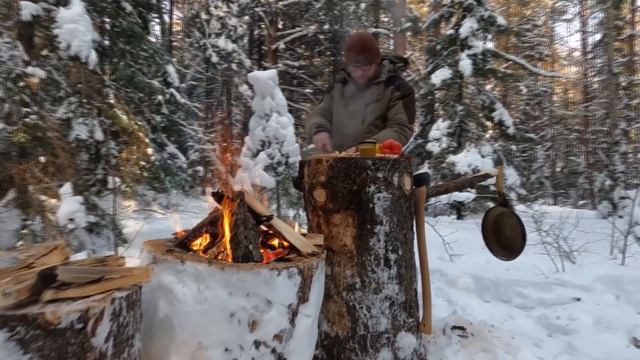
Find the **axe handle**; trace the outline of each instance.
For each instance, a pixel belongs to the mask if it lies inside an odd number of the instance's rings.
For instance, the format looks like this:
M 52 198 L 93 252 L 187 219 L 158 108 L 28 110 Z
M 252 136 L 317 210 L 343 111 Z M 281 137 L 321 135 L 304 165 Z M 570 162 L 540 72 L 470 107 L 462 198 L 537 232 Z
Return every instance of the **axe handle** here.
M 429 270 L 426 241 L 425 220 L 425 207 L 427 192 L 427 187 L 423 186 L 415 189 L 416 202 L 415 215 L 416 232 L 418 244 L 419 262 L 421 278 L 422 300 L 422 317 L 419 328 L 420 332 L 428 335 L 432 334 L 432 313 L 431 294 Z

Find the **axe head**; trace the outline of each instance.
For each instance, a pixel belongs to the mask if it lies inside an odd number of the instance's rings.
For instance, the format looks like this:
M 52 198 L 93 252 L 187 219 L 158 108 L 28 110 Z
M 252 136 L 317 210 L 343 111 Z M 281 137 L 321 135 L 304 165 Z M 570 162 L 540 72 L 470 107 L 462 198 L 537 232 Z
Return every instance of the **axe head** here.
M 430 183 L 430 174 L 427 172 L 419 172 L 421 173 L 414 174 L 413 177 L 414 188 L 419 188 L 424 186 L 428 186 Z

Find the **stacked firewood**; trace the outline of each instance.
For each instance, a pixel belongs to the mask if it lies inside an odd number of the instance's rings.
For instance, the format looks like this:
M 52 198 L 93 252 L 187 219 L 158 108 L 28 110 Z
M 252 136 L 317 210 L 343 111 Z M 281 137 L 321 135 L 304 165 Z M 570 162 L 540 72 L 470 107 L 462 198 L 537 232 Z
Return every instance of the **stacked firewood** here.
M 149 266 L 135 267 L 126 267 L 124 257 L 118 256 L 103 256 L 70 261 L 70 252 L 63 242 L 51 242 L 40 244 L 20 247 L 14 250 L 6 251 L 0 251 L 0 308 L 6 308 L 29 304 L 36 302 L 47 302 L 56 300 L 82 298 L 113 290 L 127 287 L 149 281 L 151 276 L 151 270 Z

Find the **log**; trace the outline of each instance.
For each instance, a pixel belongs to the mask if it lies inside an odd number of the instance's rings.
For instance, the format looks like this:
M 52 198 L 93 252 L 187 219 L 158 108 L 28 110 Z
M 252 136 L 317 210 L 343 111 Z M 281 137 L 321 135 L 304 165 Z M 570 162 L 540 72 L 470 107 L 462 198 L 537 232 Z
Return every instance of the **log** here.
M 93 360 L 109 359 L 116 360 L 140 360 L 142 315 L 141 310 L 141 290 L 138 285 L 130 288 L 114 291 L 75 301 L 63 301 L 47 304 L 34 304 L 23 308 L 0 311 L 0 334 L 4 334 L 5 342 L 0 344 L 5 349 L 14 349 L 17 357 L 21 354 L 34 360 L 64 359 Z
M 492 170 L 492 171 L 480 173 L 473 175 L 459 178 L 454 180 L 438 183 L 429 187 L 428 191 L 427 198 L 431 198 L 460 191 L 474 187 L 478 184 L 498 175 L 498 170 Z
M 315 359 L 426 359 L 423 348 L 419 345 L 417 283 L 413 230 L 414 212 L 414 199 L 410 162 L 401 158 L 382 157 L 370 158 L 328 156 L 302 160 L 304 197 L 310 232 L 323 234 L 326 253 L 326 283 L 320 321 L 320 329 Z
M 154 277 L 143 287 L 143 309 L 144 313 L 143 344 L 145 359 L 287 359 L 296 360 L 311 359 L 314 351 L 324 282 L 324 253 L 308 257 L 297 256 L 296 260 L 266 264 L 244 263 L 227 263 L 174 249 L 170 240 L 151 240 L 144 243 L 143 258 L 150 261 L 154 269 Z
M 233 211 L 233 217 L 231 225 L 231 239 L 230 243 L 231 253 L 232 262 L 249 263 L 247 262 L 261 263 L 263 259 L 260 249 L 260 235 L 259 226 L 250 213 L 243 192 L 238 192 L 234 194 L 233 201 L 235 204 Z

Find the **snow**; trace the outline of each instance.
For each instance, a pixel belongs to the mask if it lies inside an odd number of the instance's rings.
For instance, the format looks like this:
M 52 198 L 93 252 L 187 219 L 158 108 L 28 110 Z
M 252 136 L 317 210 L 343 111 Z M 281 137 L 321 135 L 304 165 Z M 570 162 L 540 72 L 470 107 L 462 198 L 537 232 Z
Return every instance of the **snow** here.
M 427 338 L 429 360 L 465 359 L 474 360 L 531 360 L 535 359 L 636 360 L 640 351 L 629 344 L 632 336 L 640 337 L 640 293 L 636 290 L 640 279 L 640 251 L 633 243 L 626 267 L 618 266 L 619 260 L 607 257 L 611 224 L 595 212 L 556 207 L 543 207 L 546 213 L 545 224 L 557 226 L 560 221 L 575 221 L 575 241 L 584 248 L 575 265 L 569 265 L 564 273 L 558 273 L 543 251 L 532 219 L 533 211 L 522 206 L 516 206 L 528 232 L 528 244 L 520 258 L 511 262 L 503 262 L 494 258 L 484 246 L 480 232 L 481 215 L 471 216 L 461 221 L 448 217 L 428 218 L 427 234 L 433 301 L 434 333 Z M 126 256 L 138 258 L 143 239 L 168 237 L 174 230 L 167 215 L 155 208 L 150 211 L 136 211 L 125 218 L 124 231 L 135 242 L 124 252 Z M 212 209 L 206 198 L 171 200 L 182 224 L 188 229 L 196 223 Z M 189 271 L 173 275 L 174 286 L 186 301 L 216 297 L 209 279 L 198 286 L 185 284 Z M 206 325 L 194 320 L 195 330 L 190 330 L 186 323 L 176 324 L 196 337 L 204 331 L 231 332 L 241 338 L 233 324 L 218 319 Z M 158 327 L 171 323 L 171 306 L 163 308 L 165 316 L 158 319 Z M 396 348 L 411 347 L 411 337 L 398 336 Z M 455 256 L 450 260 L 440 235 L 444 236 Z M 309 341 L 315 338 L 313 328 L 307 337 L 297 327 L 295 333 Z M 208 306 L 205 311 L 193 313 L 204 314 L 216 307 Z M 173 293 L 165 304 L 176 301 Z M 167 329 L 166 333 L 176 333 L 179 328 Z M 151 317 L 145 309 L 145 322 Z M 305 359 L 301 357 L 287 356 L 287 358 Z
M 13 360 L 29 360 L 33 359 L 30 355 L 24 354 L 18 344 L 8 338 L 8 336 L 4 330 L 0 330 L 0 359 Z
M 480 216 L 475 216 L 461 222 L 447 216 L 428 220 L 442 233 L 448 233 L 445 238 L 461 255 L 451 262 L 438 235 L 429 226 L 427 235 L 433 298 L 434 334 L 430 339 L 429 359 L 522 359 L 606 359 L 627 360 L 638 359 L 639 350 L 630 345 L 631 336 L 637 336 L 640 310 L 640 296 L 636 290 L 640 275 L 640 260 L 634 257 L 628 266 L 622 267 L 607 257 L 609 224 L 594 212 L 553 207 L 545 207 L 548 215 L 544 222 L 552 224 L 566 218 L 579 220 L 578 241 L 586 247 L 575 265 L 569 267 L 565 273 L 557 273 L 548 258 L 543 253 L 531 219 L 532 211 L 522 207 L 517 207 L 527 228 L 529 241 L 524 253 L 518 260 L 507 263 L 493 258 L 485 248 L 480 233 Z M 450 330 L 454 325 L 463 326 L 471 336 L 465 338 L 458 330 Z
M 58 224 L 70 230 L 80 228 L 84 228 L 87 224 L 88 219 L 83 202 L 83 198 L 80 196 L 73 196 L 73 187 L 71 183 L 66 183 L 59 191 L 60 201 L 60 205 L 56 215 Z
M 286 359 L 311 359 L 315 348 L 318 320 L 324 286 L 324 264 L 320 264 L 311 287 L 312 295 L 293 320 L 296 326 L 292 334 L 286 330 L 290 328 L 290 314 L 298 300 L 298 290 L 302 280 L 299 269 L 269 270 L 263 266 L 248 270 L 240 265 L 210 266 L 204 263 L 156 263 L 152 281 L 143 287 L 143 345 L 144 359 L 227 359 L 246 358 L 275 359 L 277 353 L 287 354 Z
M 244 144 L 239 161 L 240 167 L 233 181 L 235 189 L 243 188 L 251 191 L 255 185 L 269 189 L 276 186 L 276 181 L 288 171 L 297 174 L 297 167 L 300 160 L 300 149 L 296 139 L 293 124 L 293 117 L 289 114 L 286 101 L 278 85 L 278 76 L 276 70 L 254 71 L 248 75 L 248 79 L 254 89 L 255 95 L 252 103 L 253 115 L 249 123 L 249 133 L 244 140 Z
M 94 49 L 94 42 L 100 41 L 100 37 L 95 31 L 91 19 L 87 13 L 84 3 L 80 0 L 71 0 L 70 4 L 66 7 L 60 9 L 56 17 L 56 21 L 54 27 L 54 31 L 60 43 L 60 49 L 69 56 L 78 56 L 82 61 L 87 62 L 89 69 L 94 69 L 98 62 L 97 52 Z
M 28 1 L 20 1 L 20 16 L 22 21 L 32 21 L 33 16 L 40 16 L 44 14 L 42 8 L 38 5 L 32 2 Z
M 46 72 L 40 68 L 36 67 L 28 66 L 25 70 L 26 73 L 39 79 L 45 79 L 46 77 Z
M 96 119 L 86 118 L 81 118 L 72 120 L 72 127 L 69 136 L 69 140 L 73 140 L 77 139 L 84 140 L 94 140 L 100 142 L 104 141 L 105 137 L 101 127 Z
M 477 20 L 473 17 L 469 17 L 464 20 L 463 21 L 458 31 L 460 38 L 464 39 L 468 37 L 471 33 L 478 29 L 478 25 Z
M 15 245 L 18 233 L 21 228 L 23 214 L 13 205 L 16 195 L 16 189 L 10 189 L 2 200 L 0 198 L 0 250 L 9 249 Z
M 436 87 L 439 87 L 441 83 L 447 80 L 451 77 L 453 73 L 452 72 L 448 67 L 445 67 L 438 70 L 434 73 L 431 75 L 430 80 Z
M 120 1 L 120 5 L 124 8 L 126 12 L 133 13 L 134 11 L 133 7 L 128 2 L 124 1 Z
M 508 111 L 503 106 L 500 102 L 495 102 L 494 107 L 495 111 L 491 115 L 497 123 L 506 128 L 509 134 L 514 134 L 515 130 L 513 120 Z
M 164 66 L 167 72 L 169 81 L 173 87 L 177 87 L 180 86 L 180 82 L 179 77 L 174 66 L 170 64 Z
M 490 170 L 494 168 L 494 163 L 492 158 L 493 152 L 489 146 L 483 146 L 479 148 L 473 145 L 469 145 L 467 148 L 458 154 L 452 155 L 448 157 L 447 162 L 453 163 L 455 167 L 455 171 L 460 174 L 471 174 L 477 172 Z
M 463 53 L 460 57 L 460 60 L 458 66 L 459 71 L 466 77 L 468 77 L 472 75 L 473 71 L 473 63 L 466 54 L 467 53 Z

